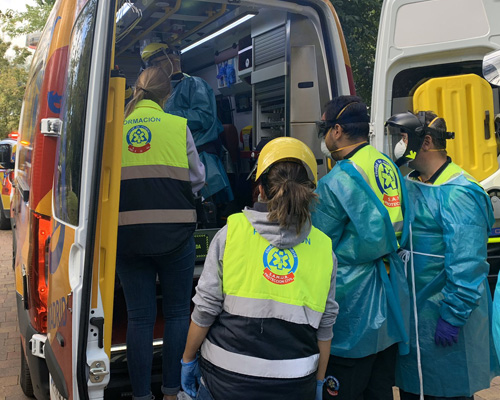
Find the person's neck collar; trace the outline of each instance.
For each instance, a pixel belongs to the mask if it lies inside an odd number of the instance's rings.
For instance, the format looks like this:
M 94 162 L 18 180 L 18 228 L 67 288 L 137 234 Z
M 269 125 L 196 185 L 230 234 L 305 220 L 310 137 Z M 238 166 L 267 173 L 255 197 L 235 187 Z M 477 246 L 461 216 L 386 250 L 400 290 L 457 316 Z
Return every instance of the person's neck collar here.
M 337 148 L 337 156 L 338 156 L 340 160 L 348 159 L 348 158 L 353 156 L 358 150 L 367 145 L 368 145 L 368 141 L 365 139 L 361 139 L 358 141 L 354 142 L 350 141 L 346 141 L 342 144 L 338 150 Z
M 182 71 L 180 71 L 175 73 L 171 76 L 171 80 L 179 81 L 183 79 L 185 76 Z
M 356 143 L 356 146 L 352 147 L 350 152 L 343 156 L 343 159 L 349 159 L 355 155 L 359 150 L 369 145 L 368 141 L 364 141 Z
M 431 183 L 436 180 L 440 173 L 444 168 L 451 160 L 446 154 L 426 152 L 425 157 L 419 160 L 419 167 L 415 169 L 419 172 L 419 174 L 421 181 Z

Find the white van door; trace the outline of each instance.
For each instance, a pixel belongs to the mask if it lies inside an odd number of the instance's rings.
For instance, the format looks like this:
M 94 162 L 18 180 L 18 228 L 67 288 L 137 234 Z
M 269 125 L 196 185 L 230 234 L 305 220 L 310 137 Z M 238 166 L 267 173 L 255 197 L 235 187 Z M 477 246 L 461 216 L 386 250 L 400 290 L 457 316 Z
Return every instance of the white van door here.
M 114 0 L 89 0 L 77 2 L 79 10 L 71 33 L 66 84 L 61 103 L 60 123 L 60 127 L 55 134 L 59 135 L 53 191 L 53 205 L 54 227 L 50 249 L 50 267 L 51 271 L 49 285 L 51 306 L 50 318 L 54 319 L 45 344 L 45 355 L 50 375 L 50 398 L 80 399 L 103 398 L 104 388 L 109 380 L 109 359 L 104 349 L 103 340 L 104 313 L 97 280 L 97 265 L 94 261 L 94 249 L 101 170 L 101 165 L 108 87 L 110 77 L 114 22 L 116 5 Z
M 392 157 L 383 123 L 393 114 L 409 111 L 433 111 L 446 120 L 448 130 L 455 132 L 455 139 L 447 141 L 447 150 L 452 160 L 474 176 L 489 194 L 492 201 L 496 221 L 490 234 L 488 249 L 488 261 L 490 265 L 489 281 L 490 291 L 494 289 L 500 267 L 500 171 L 499 166 L 500 142 L 499 137 L 500 123 L 500 90 L 491 86 L 483 79 L 481 59 L 489 52 L 500 48 L 500 1 L 494 0 L 385 0 L 382 7 L 376 52 L 371 111 L 372 125 L 371 141 L 374 146 Z
M 421 84 L 432 78 L 472 74 L 482 75 L 480 62 L 486 53 L 500 47 L 500 2 L 492 0 L 385 0 L 382 7 L 376 54 L 371 111 L 373 127 L 372 144 L 386 154 L 390 154 L 387 138 L 384 134 L 384 122 L 393 114 L 413 110 L 413 94 Z

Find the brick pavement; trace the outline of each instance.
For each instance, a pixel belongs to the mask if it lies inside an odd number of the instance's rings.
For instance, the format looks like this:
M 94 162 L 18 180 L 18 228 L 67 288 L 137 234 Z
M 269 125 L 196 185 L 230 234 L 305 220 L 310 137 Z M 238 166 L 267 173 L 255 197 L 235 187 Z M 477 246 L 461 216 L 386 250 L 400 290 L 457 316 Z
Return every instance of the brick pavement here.
M 12 261 L 11 254 L 12 242 L 11 231 L 0 231 L 0 400 L 28 400 L 29 398 L 24 395 L 19 384 L 19 378 L 21 347 L 17 325 L 17 317 L 15 293 L 15 281 L 14 274 L 12 270 Z M 492 388 L 480 392 L 475 396 L 475 400 L 500 400 L 500 377 L 493 379 Z M 394 399 L 399 400 L 399 395 L 397 389 L 395 389 Z
M 0 231 L 0 400 L 27 400 L 28 398 L 22 392 L 19 382 L 20 359 L 21 349 L 20 338 L 17 323 L 17 316 L 15 292 L 15 283 L 14 273 L 12 269 L 12 231 Z

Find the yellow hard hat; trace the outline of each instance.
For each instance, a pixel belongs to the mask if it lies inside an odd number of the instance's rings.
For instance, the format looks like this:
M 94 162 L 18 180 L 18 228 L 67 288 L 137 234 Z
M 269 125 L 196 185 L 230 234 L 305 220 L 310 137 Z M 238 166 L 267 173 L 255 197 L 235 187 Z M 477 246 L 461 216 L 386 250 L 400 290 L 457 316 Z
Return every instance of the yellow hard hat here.
M 301 163 L 305 168 L 310 180 L 316 184 L 317 182 L 317 161 L 311 149 L 306 144 L 299 140 L 291 137 L 279 137 L 268 142 L 261 151 L 257 161 L 256 181 L 260 176 L 274 164 L 281 161 L 295 161 Z
M 150 57 L 152 57 L 159 54 L 160 52 L 165 54 L 169 52 L 170 52 L 169 46 L 165 43 L 161 43 L 155 42 L 156 43 L 151 43 L 144 47 L 144 48 L 141 53 L 141 57 L 144 62 L 146 62 L 152 58 Z

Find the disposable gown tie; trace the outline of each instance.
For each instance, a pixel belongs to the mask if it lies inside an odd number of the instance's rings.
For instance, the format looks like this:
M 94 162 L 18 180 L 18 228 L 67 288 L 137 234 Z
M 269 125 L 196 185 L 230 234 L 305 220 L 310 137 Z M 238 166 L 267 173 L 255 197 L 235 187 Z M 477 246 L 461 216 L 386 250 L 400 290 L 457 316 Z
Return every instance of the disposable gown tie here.
M 491 299 L 486 279 L 489 267 L 486 261 L 486 245 L 493 216 L 489 199 L 481 187 L 460 175 L 441 185 L 430 185 L 407 179 L 408 194 L 414 210 L 410 240 L 406 248 L 414 253 L 412 259 L 414 271 L 409 272 L 408 281 L 416 296 L 412 311 L 410 334 L 410 355 L 398 357 L 396 376 L 396 385 L 410 393 L 422 393 L 421 380 L 425 395 L 447 397 L 470 396 L 477 391 L 489 387 L 490 381 L 499 371 L 498 361 L 492 347 L 491 328 Z M 433 340 L 439 316 L 451 324 L 460 328 L 458 342 L 450 347 L 437 346 Z M 422 367 L 420 380 L 418 364 L 419 359 Z M 414 319 L 416 308 L 418 319 Z

